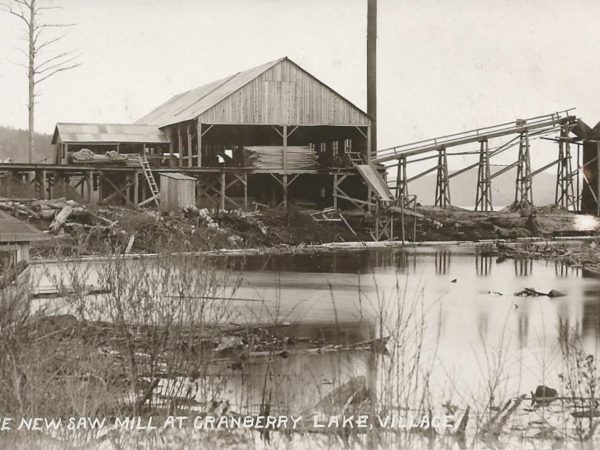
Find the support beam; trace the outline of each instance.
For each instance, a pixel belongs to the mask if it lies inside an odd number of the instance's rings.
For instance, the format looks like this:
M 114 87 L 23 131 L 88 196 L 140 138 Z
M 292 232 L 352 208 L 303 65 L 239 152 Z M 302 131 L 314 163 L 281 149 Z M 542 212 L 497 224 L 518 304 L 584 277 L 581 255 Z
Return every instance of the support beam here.
M 178 145 L 178 152 L 179 158 L 178 156 L 179 162 L 178 164 L 180 168 L 181 167 L 183 166 L 183 155 L 181 127 L 180 123 L 179 125 L 177 125 Z
M 572 168 L 569 135 L 570 129 L 564 125 L 561 130 L 561 139 L 559 139 L 559 151 L 557 173 L 557 178 L 555 194 L 555 205 L 560 206 L 565 209 L 570 210 L 577 210 L 576 198 L 574 193 L 573 180 L 574 176 L 578 176 L 578 171 L 573 172 Z
M 133 203 L 137 205 L 140 203 L 139 194 L 139 178 L 138 173 L 136 170 L 133 174 Z
M 221 172 L 220 199 L 220 208 L 221 210 L 225 210 L 226 187 L 226 176 L 225 172 Z
M 532 184 L 530 160 L 530 152 L 529 135 L 527 131 L 525 131 L 520 134 L 519 145 L 519 152 L 517 168 L 517 173 L 515 195 L 515 204 L 526 203 L 533 204 L 532 191 Z
M 84 176 L 85 176 L 86 182 L 86 201 L 88 205 L 92 203 L 93 193 L 93 175 L 91 171 L 87 171 Z
M 493 211 L 492 191 L 491 187 L 490 158 L 488 139 L 483 139 L 480 143 L 480 153 L 478 171 L 478 176 L 475 207 L 475 211 Z
M 188 122 L 187 131 L 187 149 L 188 167 L 192 167 L 193 163 L 193 156 L 192 143 L 191 126 L 191 122 Z
M 198 119 L 196 127 L 197 127 L 196 134 L 197 132 L 197 167 L 202 167 L 202 135 L 203 137 L 202 130 L 202 125 Z
M 168 127 L 169 133 L 169 167 L 172 167 L 174 154 L 173 147 L 174 147 L 173 142 L 174 137 L 173 135 L 173 131 L 172 127 Z
M 397 170 L 396 191 L 396 197 L 399 205 L 406 205 L 408 202 L 408 181 L 406 169 L 407 169 L 406 158 L 402 155 L 398 160 Z
M 287 171 L 287 157 L 288 135 L 288 130 L 287 125 L 283 125 L 282 135 L 283 141 L 283 168 L 284 172 L 283 179 L 283 200 L 284 214 L 287 214 L 288 208 L 288 194 Z
M 436 183 L 436 187 L 435 206 L 440 206 L 444 208 L 451 206 L 449 181 L 448 174 L 448 167 L 446 149 L 447 148 L 443 147 L 438 150 L 438 159 Z

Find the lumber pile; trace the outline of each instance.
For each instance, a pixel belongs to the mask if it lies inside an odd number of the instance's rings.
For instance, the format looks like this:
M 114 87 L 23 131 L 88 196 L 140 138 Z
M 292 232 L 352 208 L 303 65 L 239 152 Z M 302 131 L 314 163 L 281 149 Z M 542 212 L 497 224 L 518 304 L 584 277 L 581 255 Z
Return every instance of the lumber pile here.
M 71 153 L 69 156 L 72 163 L 87 164 L 101 164 L 122 165 L 127 163 L 127 155 L 120 154 L 115 151 L 107 151 L 104 155 L 95 153 L 89 149 L 84 148 L 76 152 Z
M 284 157 L 283 146 L 249 146 L 244 148 L 244 159 L 248 167 L 253 167 L 261 169 L 280 170 L 284 170 Z M 286 154 L 286 166 L 288 170 L 316 169 L 317 165 L 317 160 L 316 153 L 307 146 L 288 146 Z

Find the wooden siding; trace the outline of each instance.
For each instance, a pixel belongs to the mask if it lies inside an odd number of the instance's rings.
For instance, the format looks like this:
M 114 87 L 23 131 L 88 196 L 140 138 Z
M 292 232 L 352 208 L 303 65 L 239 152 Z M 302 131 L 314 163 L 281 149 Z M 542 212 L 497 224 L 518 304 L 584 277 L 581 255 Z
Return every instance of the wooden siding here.
M 195 180 L 191 179 L 179 179 L 173 178 L 167 175 L 161 174 L 160 179 L 160 210 L 164 212 L 175 211 L 182 209 L 185 205 L 195 205 Z
M 348 101 L 290 61 L 285 59 L 259 76 L 248 84 L 199 116 L 198 120 L 202 123 L 229 124 L 274 124 L 307 125 L 369 126 L 370 118 Z

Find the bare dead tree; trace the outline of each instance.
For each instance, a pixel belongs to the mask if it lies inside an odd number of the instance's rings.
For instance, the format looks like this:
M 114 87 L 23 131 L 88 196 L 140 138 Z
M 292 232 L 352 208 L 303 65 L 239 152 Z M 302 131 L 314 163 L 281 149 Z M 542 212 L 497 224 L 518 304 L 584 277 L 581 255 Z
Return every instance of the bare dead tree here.
M 38 85 L 56 74 L 79 67 L 78 56 L 71 51 L 55 51 L 55 44 L 59 43 L 68 33 L 59 31 L 73 26 L 73 24 L 65 23 L 46 22 L 44 15 L 49 11 L 62 9 L 60 7 L 52 4 L 50 0 L 8 0 L 0 2 L 0 10 L 16 17 L 22 22 L 26 36 L 27 50 L 20 48 L 16 49 L 26 58 L 27 63 L 15 63 L 27 69 L 28 85 L 28 130 L 29 134 L 28 159 L 30 163 L 34 162 L 35 151 L 34 132 L 35 107 Z

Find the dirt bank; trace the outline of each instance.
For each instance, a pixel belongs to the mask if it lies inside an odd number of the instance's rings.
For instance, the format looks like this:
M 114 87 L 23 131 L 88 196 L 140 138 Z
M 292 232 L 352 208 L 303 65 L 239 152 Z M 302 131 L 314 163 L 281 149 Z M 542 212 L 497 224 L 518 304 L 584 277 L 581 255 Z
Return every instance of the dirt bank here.
M 105 206 L 87 206 L 63 199 L 48 201 L 0 200 L 0 207 L 52 235 L 52 240 L 35 244 L 32 250 L 33 255 L 40 258 L 67 256 L 72 257 L 129 253 L 196 252 L 221 250 L 268 249 L 299 247 L 335 242 L 366 242 L 374 240 L 375 218 L 359 212 L 343 211 L 343 217 L 331 212 L 328 216 L 329 220 L 319 220 L 325 216 L 317 211 L 291 207 L 286 215 L 281 209 L 269 209 L 253 212 L 238 210 L 210 210 L 191 207 L 179 214 L 161 215 L 152 210 Z M 534 237 L 549 239 L 564 236 L 597 236 L 600 223 L 596 217 L 577 215 L 554 206 L 536 208 L 531 205 L 520 205 L 495 212 L 477 212 L 455 207 L 444 208 L 420 206 L 406 215 L 403 233 L 400 214 L 394 214 L 394 239 L 412 242 L 447 241 L 509 240 Z M 585 254 L 582 258 L 595 256 Z

